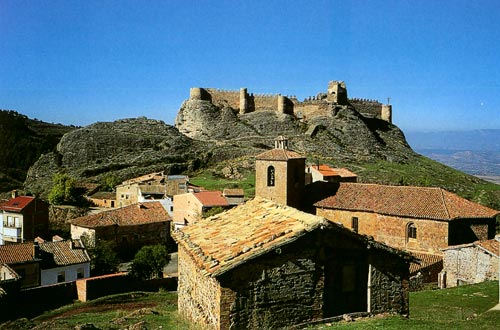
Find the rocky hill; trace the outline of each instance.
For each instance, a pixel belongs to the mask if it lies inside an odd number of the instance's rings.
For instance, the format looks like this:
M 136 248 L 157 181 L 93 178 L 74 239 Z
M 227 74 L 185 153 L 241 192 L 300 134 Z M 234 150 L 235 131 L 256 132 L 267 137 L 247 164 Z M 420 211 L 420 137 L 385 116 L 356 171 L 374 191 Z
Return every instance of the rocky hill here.
M 66 133 L 74 129 L 74 127 L 70 127 L 59 124 L 53 124 L 31 119 L 26 116 L 10 110 L 0 110 L 0 149 L 2 152 L 2 157 L 0 157 L 0 192 L 4 192 L 13 189 L 22 187 L 23 182 L 26 177 L 27 171 L 32 164 L 39 158 L 41 154 L 54 150 L 61 137 Z
M 43 155 L 30 170 L 25 183 L 26 189 L 44 196 L 50 190 L 52 174 L 63 171 L 82 181 L 97 182 L 104 176 L 112 173 L 122 180 L 154 171 L 162 171 L 173 174 L 191 172 L 199 168 L 243 156 L 251 157 L 273 146 L 275 136 L 287 136 L 293 149 L 313 157 L 334 157 L 340 161 L 350 161 L 363 162 L 381 160 L 402 163 L 410 162 L 416 155 L 406 143 L 403 133 L 395 126 L 383 120 L 363 117 L 351 106 L 331 107 L 324 117 L 319 117 L 310 122 L 300 121 L 293 116 L 272 111 L 260 111 L 241 115 L 229 107 L 220 108 L 207 101 L 188 100 L 180 107 L 175 128 L 160 121 L 143 118 L 119 120 L 111 123 L 98 123 L 75 130 L 63 136 L 55 151 Z
M 176 118 L 175 127 L 161 121 L 144 118 L 126 119 L 110 122 L 102 122 L 72 131 L 64 135 L 54 152 L 43 154 L 29 170 L 25 185 L 28 191 L 46 196 L 51 187 L 51 177 L 58 172 L 66 172 L 80 181 L 98 183 L 106 176 L 112 174 L 123 180 L 155 171 L 163 171 L 168 174 L 196 174 L 196 170 L 209 169 L 215 176 L 224 177 L 224 170 L 233 168 L 240 172 L 253 173 L 253 156 L 273 147 L 275 137 L 283 135 L 288 137 L 290 148 L 307 156 L 309 162 L 321 161 L 335 166 L 345 166 L 355 171 L 363 182 L 432 186 L 439 186 L 486 205 L 500 209 L 500 186 L 491 186 L 475 177 L 459 172 L 419 155 L 412 150 L 400 129 L 387 121 L 362 115 L 351 105 L 332 104 L 319 116 L 306 120 L 297 118 L 293 115 L 271 111 L 258 111 L 242 114 L 228 106 L 217 106 L 209 101 L 189 99 L 183 103 Z

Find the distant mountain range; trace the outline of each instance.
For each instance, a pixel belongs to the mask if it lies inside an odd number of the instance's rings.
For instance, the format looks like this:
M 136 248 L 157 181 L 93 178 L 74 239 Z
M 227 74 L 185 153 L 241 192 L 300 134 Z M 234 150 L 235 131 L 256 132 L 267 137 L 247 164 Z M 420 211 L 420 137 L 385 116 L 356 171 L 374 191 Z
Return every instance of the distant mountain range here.
M 473 175 L 485 177 L 500 177 L 500 129 L 490 129 L 486 130 L 454 131 L 432 132 L 410 132 L 405 134 L 408 142 L 416 152 L 447 165 Z

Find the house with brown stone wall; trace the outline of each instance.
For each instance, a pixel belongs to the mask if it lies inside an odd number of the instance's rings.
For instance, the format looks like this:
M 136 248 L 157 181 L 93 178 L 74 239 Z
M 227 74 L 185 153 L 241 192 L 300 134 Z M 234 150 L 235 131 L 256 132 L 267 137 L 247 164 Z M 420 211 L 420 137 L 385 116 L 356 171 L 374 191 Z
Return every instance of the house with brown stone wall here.
M 494 238 L 489 240 L 478 241 L 471 243 L 452 246 L 443 249 L 444 254 L 443 261 L 443 269 L 440 275 L 440 283 L 442 288 L 447 287 L 452 287 L 460 285 L 478 283 L 490 280 L 499 280 L 499 242 Z
M 173 237 L 178 242 L 179 254 L 178 308 L 180 313 L 195 322 L 212 329 L 275 329 L 352 312 L 389 313 L 408 314 L 408 270 L 410 259 L 409 255 L 351 231 L 325 219 L 267 199 L 257 197 L 247 203 L 217 215 L 199 221 L 174 232 Z
M 173 221 L 175 228 L 180 228 L 196 222 L 197 221 L 202 218 L 203 214 L 213 208 L 218 207 L 226 209 L 236 204 L 231 205 L 226 197 L 219 191 L 199 191 L 197 192 L 191 192 L 184 194 L 175 195 L 173 202 Z
M 101 240 L 112 243 L 120 255 L 125 258 L 133 256 L 138 249 L 145 245 L 164 244 L 168 244 L 170 237 L 170 229 L 171 219 L 167 212 L 160 202 L 147 202 L 145 203 L 138 203 L 124 207 L 76 218 L 70 221 L 71 225 L 71 237 L 74 239 L 79 239 L 86 236 L 92 241 Z

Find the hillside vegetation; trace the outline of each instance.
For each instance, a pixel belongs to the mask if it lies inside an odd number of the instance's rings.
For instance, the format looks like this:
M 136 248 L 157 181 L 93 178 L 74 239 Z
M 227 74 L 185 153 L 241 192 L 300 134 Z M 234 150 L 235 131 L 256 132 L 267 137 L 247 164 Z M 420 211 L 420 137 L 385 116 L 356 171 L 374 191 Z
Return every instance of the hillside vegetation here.
M 4 192 L 17 188 L 21 188 L 25 179 L 29 167 L 33 165 L 42 154 L 53 151 L 61 138 L 66 133 L 75 128 L 57 124 L 52 124 L 30 119 L 26 116 L 13 111 L 5 110 L 0 110 L 0 149 L 2 152 L 2 157 L 0 157 L 0 192 Z

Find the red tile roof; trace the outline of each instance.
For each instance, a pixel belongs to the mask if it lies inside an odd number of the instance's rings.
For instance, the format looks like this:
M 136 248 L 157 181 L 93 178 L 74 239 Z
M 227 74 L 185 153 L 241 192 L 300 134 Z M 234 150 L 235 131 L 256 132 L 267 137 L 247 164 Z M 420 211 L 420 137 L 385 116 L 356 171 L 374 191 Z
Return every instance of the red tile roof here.
M 207 207 L 222 206 L 228 206 L 228 203 L 226 199 L 222 194 L 220 191 L 200 191 L 202 192 L 193 193 L 194 196 L 201 202 L 203 206 Z
M 316 165 L 311 165 L 311 167 L 317 170 L 325 177 L 339 176 L 342 177 L 357 177 L 357 175 L 347 169 L 343 168 L 332 168 L 327 165 L 319 165 L 319 167 Z
M 138 203 L 121 208 L 76 218 L 70 221 L 73 225 L 82 227 L 91 228 L 114 225 L 125 226 L 140 225 L 155 222 L 165 222 L 171 220 L 167 212 L 160 202 L 148 202 L 144 203 Z
M 13 264 L 22 263 L 34 260 L 33 253 L 34 255 L 34 245 L 31 241 L 27 243 L 21 243 L 4 245 L 0 245 L 0 263 L 9 264 Z
M 419 263 L 410 263 L 409 271 L 411 276 L 417 275 L 417 273 L 424 270 L 429 271 L 434 268 L 436 273 L 442 270 L 443 266 L 443 256 L 439 255 L 423 253 L 410 252 L 410 254 L 419 259 Z
M 441 188 L 423 187 L 399 186 L 391 186 L 372 184 L 350 183 L 341 183 L 335 195 L 322 200 L 315 204 L 316 207 L 356 211 L 372 212 L 387 215 L 426 219 L 445 220 L 447 221 L 460 218 L 491 218 L 500 213 L 500 212 L 483 206 L 479 204 L 469 201 Z
M 65 241 L 49 242 L 45 242 L 40 244 L 40 250 L 50 254 L 53 258 L 53 261 L 56 266 L 64 266 L 83 263 L 90 262 L 90 258 L 82 244 L 80 240 L 67 240 Z
M 396 250 L 374 241 L 364 236 L 356 234 L 321 217 L 300 211 L 294 208 L 255 196 L 254 199 L 232 209 L 197 222 L 172 233 L 179 246 L 184 247 L 204 274 L 208 276 L 216 277 L 237 266 L 276 248 L 285 245 L 314 230 L 323 226 L 331 226 L 345 232 L 346 235 L 353 235 L 378 248 L 383 247 L 392 252 Z
M 307 158 L 293 151 L 286 149 L 281 149 L 277 148 L 262 153 L 256 156 L 257 161 L 258 160 L 270 160 L 285 161 L 291 159 L 303 159 Z
M 474 244 L 491 253 L 497 256 L 498 258 L 500 251 L 499 252 L 500 244 L 496 239 L 491 239 L 489 240 L 483 240 L 474 242 Z
M 35 197 L 29 196 L 18 196 L 4 203 L 0 206 L 0 210 L 10 211 L 15 212 L 20 212 L 30 203 L 35 199 Z

